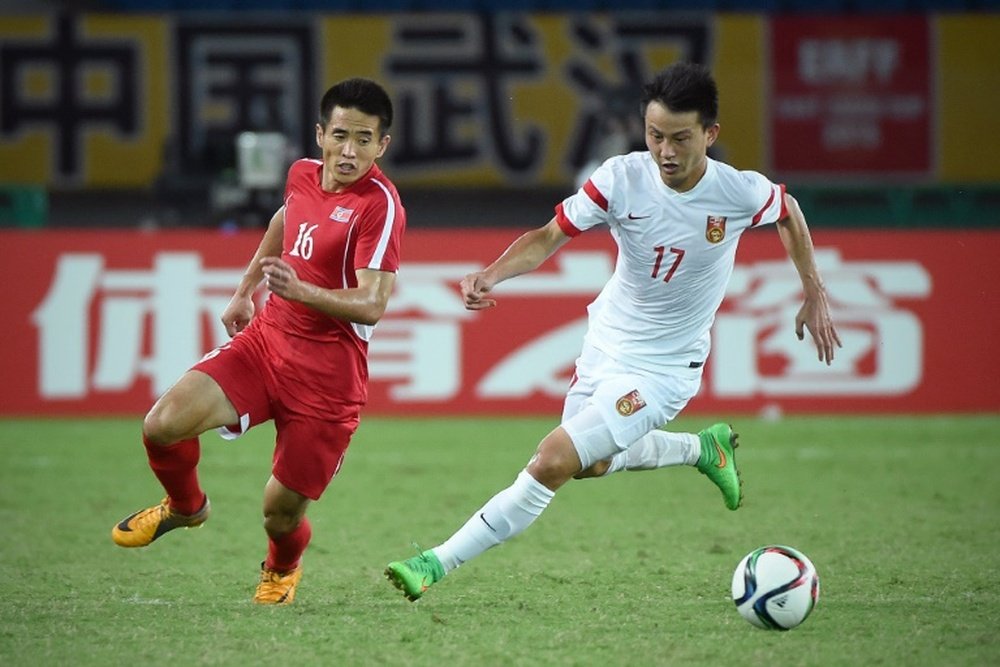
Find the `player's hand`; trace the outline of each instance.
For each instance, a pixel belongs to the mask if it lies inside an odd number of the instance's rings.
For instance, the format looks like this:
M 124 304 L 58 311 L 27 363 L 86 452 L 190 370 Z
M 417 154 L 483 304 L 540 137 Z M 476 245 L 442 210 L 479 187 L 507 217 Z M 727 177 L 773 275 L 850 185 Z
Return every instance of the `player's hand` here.
M 477 272 L 466 275 L 462 280 L 460 284 L 460 288 L 466 309 L 471 310 L 481 310 L 496 306 L 496 300 L 491 298 L 486 298 L 486 295 L 492 290 L 493 285 L 485 276 L 484 272 Z
M 221 320 L 228 334 L 231 338 L 244 329 L 249 323 L 254 315 L 255 308 L 253 300 L 251 296 L 234 295 L 225 309 L 221 316 Z
M 306 285 L 300 280 L 291 265 L 277 257 L 264 257 L 260 261 L 267 288 L 273 293 L 284 298 L 295 301 L 300 301 L 304 298 L 306 291 Z
M 835 347 L 842 347 L 841 341 L 833 324 L 825 291 L 821 291 L 806 296 L 805 300 L 796 317 L 795 324 L 795 331 L 799 340 L 804 340 L 804 328 L 808 329 L 817 348 L 819 361 L 830 365 L 834 358 Z

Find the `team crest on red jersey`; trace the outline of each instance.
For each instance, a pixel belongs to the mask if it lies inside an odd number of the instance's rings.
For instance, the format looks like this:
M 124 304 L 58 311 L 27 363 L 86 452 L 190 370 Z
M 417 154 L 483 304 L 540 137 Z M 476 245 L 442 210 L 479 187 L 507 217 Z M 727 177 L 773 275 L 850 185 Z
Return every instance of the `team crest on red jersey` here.
M 706 239 L 711 243 L 716 244 L 722 241 L 725 237 L 727 216 L 708 216 L 706 226 Z
M 626 417 L 631 415 L 647 405 L 637 389 L 621 397 L 616 402 L 616 409 L 619 414 Z
M 350 209 L 339 206 L 338 205 L 330 215 L 329 218 L 337 222 L 348 223 L 354 212 L 354 209 Z

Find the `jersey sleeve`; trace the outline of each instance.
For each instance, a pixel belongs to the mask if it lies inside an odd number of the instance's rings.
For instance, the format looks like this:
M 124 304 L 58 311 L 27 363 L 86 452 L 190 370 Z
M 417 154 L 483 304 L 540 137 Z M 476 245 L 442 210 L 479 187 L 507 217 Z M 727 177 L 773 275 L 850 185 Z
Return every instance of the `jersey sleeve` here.
M 297 162 L 293 162 L 289 167 L 286 176 L 284 194 L 282 201 L 287 205 L 289 199 L 293 192 L 295 175 Z
M 304 170 L 308 170 L 310 161 L 307 159 L 297 159 L 289 167 L 286 177 L 283 201 L 286 205 L 294 191 L 299 185 L 298 181 L 303 177 Z
M 607 224 L 609 220 L 610 201 L 615 179 L 615 173 L 610 159 L 599 167 L 575 194 L 568 197 L 556 206 L 556 221 L 564 233 L 572 237 L 600 224 Z
M 785 192 L 785 185 L 773 183 L 763 175 L 755 171 L 743 171 L 739 173 L 746 187 L 749 206 L 754 212 L 751 219 L 751 226 L 774 223 L 785 218 L 788 214 L 784 196 Z
M 354 257 L 354 269 L 368 269 L 391 272 L 395 272 L 399 269 L 401 241 L 406 221 L 405 211 L 395 190 L 381 181 L 372 181 L 376 186 L 370 196 L 370 202 L 359 221 L 359 228 Z

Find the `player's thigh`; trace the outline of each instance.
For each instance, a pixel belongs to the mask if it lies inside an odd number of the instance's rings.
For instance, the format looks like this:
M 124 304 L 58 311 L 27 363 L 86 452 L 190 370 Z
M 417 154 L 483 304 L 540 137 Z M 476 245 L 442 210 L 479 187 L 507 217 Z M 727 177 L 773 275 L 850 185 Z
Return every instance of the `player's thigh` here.
M 585 345 L 575 364 L 574 374 L 564 400 L 561 421 L 566 421 L 582 410 L 594 393 L 595 387 L 594 380 L 600 377 L 604 367 L 612 362 L 606 355 L 595 348 Z
M 592 388 L 583 380 L 575 379 L 573 384 L 570 386 L 564 399 L 561 417 L 561 421 L 566 421 L 578 413 L 584 408 L 592 394 Z
M 697 376 L 684 374 L 676 376 L 666 375 L 659 377 L 637 374 L 623 373 L 602 377 L 594 382 L 595 390 L 576 414 L 563 422 L 562 426 L 570 436 L 579 455 L 582 469 L 586 470 L 599 461 L 605 460 L 628 447 L 648 432 L 672 420 L 697 390 L 700 383 Z
M 223 438 L 232 439 L 238 437 L 254 426 L 271 419 L 275 395 L 270 379 L 274 376 L 271 366 L 272 361 L 267 352 L 267 343 L 263 341 L 258 328 L 249 328 L 227 343 L 210 352 L 192 368 L 212 378 L 225 396 L 232 411 L 227 411 L 226 421 L 220 424 L 214 424 Z
M 143 432 L 150 441 L 166 444 L 196 436 L 210 429 L 232 423 L 238 419 L 235 409 L 220 386 L 211 376 L 196 370 L 189 370 L 156 401 L 144 420 Z
M 312 500 L 318 500 L 340 468 L 352 437 L 359 423 L 357 410 L 352 410 L 334 420 L 329 420 L 294 414 L 276 415 L 274 419 L 277 435 L 272 470 L 273 476 L 284 486 Z
M 562 422 L 561 427 L 568 437 L 577 455 L 579 462 L 579 469 L 574 474 L 588 469 L 598 462 L 607 460 L 622 449 L 616 442 L 614 435 L 604 416 L 593 402 L 589 402 L 577 410 L 574 415 Z

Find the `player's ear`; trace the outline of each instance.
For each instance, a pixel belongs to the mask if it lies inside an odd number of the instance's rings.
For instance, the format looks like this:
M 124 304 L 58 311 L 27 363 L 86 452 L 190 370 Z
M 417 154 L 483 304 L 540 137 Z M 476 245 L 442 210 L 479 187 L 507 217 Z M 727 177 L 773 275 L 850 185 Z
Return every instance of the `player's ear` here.
M 385 134 L 380 138 L 378 150 L 376 155 L 376 159 L 381 158 L 385 152 L 391 141 L 391 135 Z
M 316 125 L 316 142 L 318 146 L 322 148 L 323 142 L 324 128 L 322 124 L 318 123 Z
M 719 123 L 715 123 L 706 130 L 707 138 L 707 148 L 713 145 L 717 139 L 720 131 L 720 127 Z

